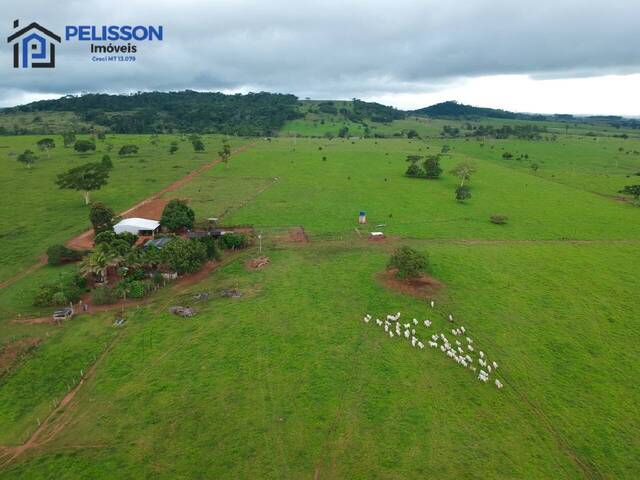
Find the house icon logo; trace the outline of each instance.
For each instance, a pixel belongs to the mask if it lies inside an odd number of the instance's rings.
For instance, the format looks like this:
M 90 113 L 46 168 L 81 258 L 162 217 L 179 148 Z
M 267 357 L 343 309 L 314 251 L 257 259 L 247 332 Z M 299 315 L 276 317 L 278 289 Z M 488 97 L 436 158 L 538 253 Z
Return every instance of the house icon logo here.
M 7 40 L 8 43 L 13 43 L 13 68 L 55 68 L 55 51 L 56 47 L 55 42 L 60 43 L 62 38 L 35 22 L 33 22 L 9 36 Z M 13 25 L 14 30 L 19 27 L 19 20 L 14 20 Z

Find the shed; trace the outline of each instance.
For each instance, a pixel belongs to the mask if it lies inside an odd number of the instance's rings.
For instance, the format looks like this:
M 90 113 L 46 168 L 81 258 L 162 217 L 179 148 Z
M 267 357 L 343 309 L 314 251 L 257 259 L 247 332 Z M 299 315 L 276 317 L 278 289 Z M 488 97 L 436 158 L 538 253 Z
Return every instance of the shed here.
M 154 247 L 160 249 L 161 249 L 174 238 L 170 237 L 159 237 L 161 238 L 157 238 L 147 241 L 144 246 L 146 248 L 150 247 Z
M 159 228 L 160 224 L 158 221 L 154 220 L 139 218 L 128 218 L 122 220 L 115 225 L 114 225 L 113 229 L 116 234 L 127 232 L 141 236 L 149 236 L 154 235 Z

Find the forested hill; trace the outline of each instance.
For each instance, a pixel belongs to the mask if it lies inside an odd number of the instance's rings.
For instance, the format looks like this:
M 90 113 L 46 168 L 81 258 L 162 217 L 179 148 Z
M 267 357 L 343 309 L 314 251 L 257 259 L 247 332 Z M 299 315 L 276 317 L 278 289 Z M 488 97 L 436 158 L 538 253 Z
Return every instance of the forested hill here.
M 472 106 L 459 103 L 455 101 L 448 101 L 412 111 L 411 113 L 415 115 L 436 118 L 463 118 L 482 117 L 508 119 L 539 120 L 544 120 L 547 118 L 543 115 L 517 113 L 499 109 L 485 108 Z
M 273 135 L 286 121 L 300 117 L 297 97 L 288 94 L 258 93 L 227 95 L 219 93 L 187 91 L 177 92 L 142 92 L 130 95 L 87 94 L 79 96 L 66 96 L 59 99 L 35 102 L 3 110 L 3 115 L 19 112 L 73 112 L 83 121 L 101 126 L 115 133 L 160 133 L 183 132 L 222 133 L 240 135 Z
M 0 110 L 0 135 L 23 134 L 59 134 L 64 132 L 87 133 L 99 131 L 134 134 L 181 133 L 218 133 L 245 136 L 273 136 L 278 134 L 286 124 L 297 124 L 293 129 L 302 131 L 301 135 L 339 135 L 342 129 L 345 135 L 382 135 L 375 125 L 390 124 L 394 121 L 419 117 L 471 121 L 487 118 L 536 121 L 550 120 L 563 123 L 605 125 L 621 128 L 640 129 L 640 120 L 615 116 L 596 116 L 586 117 L 558 114 L 545 115 L 518 113 L 497 109 L 477 107 L 450 101 L 411 111 L 405 111 L 377 103 L 354 99 L 350 101 L 310 100 L 299 101 L 295 95 L 263 92 L 244 94 L 228 94 L 187 90 L 178 92 L 140 92 L 128 95 L 93 94 L 71 95 L 52 100 L 45 100 Z M 404 124 L 397 133 L 403 135 L 402 128 L 409 128 Z

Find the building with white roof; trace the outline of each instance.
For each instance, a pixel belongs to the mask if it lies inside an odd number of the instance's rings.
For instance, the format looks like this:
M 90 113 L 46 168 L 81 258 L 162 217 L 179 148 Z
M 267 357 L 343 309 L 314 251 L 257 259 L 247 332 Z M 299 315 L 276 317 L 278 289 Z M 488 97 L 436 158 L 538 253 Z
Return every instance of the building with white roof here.
M 116 234 L 127 232 L 141 236 L 150 236 L 155 235 L 160 226 L 159 221 L 140 218 L 126 218 L 114 225 L 113 229 Z

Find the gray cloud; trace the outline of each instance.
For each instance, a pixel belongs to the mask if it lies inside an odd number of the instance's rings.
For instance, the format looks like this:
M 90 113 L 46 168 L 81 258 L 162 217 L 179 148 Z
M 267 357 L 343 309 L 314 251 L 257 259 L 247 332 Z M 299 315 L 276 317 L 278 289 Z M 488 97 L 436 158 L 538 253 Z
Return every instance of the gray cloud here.
M 0 105 L 9 105 L 35 94 L 63 94 L 87 91 L 126 92 L 141 90 L 193 89 L 234 91 L 263 90 L 286 92 L 317 98 L 341 98 L 377 96 L 393 93 L 438 91 L 457 79 L 495 74 L 527 74 L 537 78 L 557 78 L 640 72 L 640 30 L 637 26 L 640 4 L 637 0 L 612 0 L 606 3 L 569 0 L 479 0 L 466 2 L 397 0 L 393 2 L 365 1 L 329 1 L 308 3 L 297 1 L 151 1 L 133 0 L 123 1 L 89 0 L 62 3 L 42 0 L 24 1 L 18 5 L 8 0 L 0 0 L 5 21 L 0 27 L 3 38 L 11 34 L 11 19 L 20 18 L 22 22 L 37 21 L 61 34 L 66 24 L 163 24 L 166 30 L 163 43 L 141 43 L 135 64 L 92 63 L 88 42 L 65 42 L 59 49 L 56 70 L 13 70 L 9 44 L 0 49 Z

